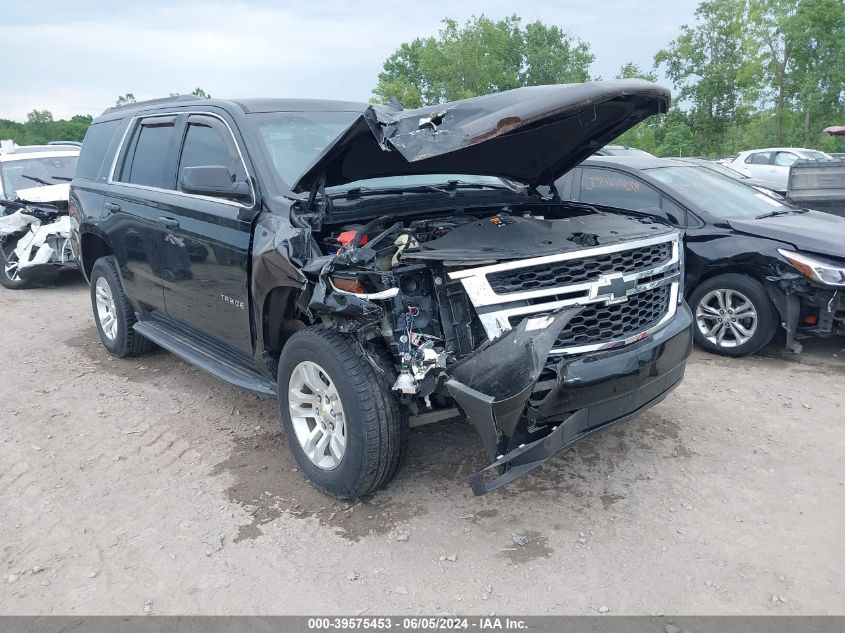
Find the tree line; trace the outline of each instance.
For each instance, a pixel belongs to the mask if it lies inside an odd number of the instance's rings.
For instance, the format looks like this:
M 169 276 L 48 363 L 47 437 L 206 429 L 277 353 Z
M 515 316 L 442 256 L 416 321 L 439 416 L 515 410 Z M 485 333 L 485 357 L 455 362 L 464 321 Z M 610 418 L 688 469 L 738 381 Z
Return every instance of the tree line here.
M 660 72 L 673 87 L 673 105 L 667 114 L 646 120 L 617 141 L 663 156 L 725 156 L 743 149 L 768 146 L 804 146 L 844 152 L 843 141 L 821 133 L 827 125 L 845 124 L 845 3 L 841 0 L 702 0 L 695 11 L 693 24 L 681 26 L 677 37 L 655 53 L 651 67 L 643 68 L 629 61 L 614 77 L 656 80 Z M 385 102 L 396 98 L 406 109 L 525 86 L 600 80 L 589 71 L 596 58 L 589 44 L 557 26 L 536 21 L 524 24 L 516 14 L 496 21 L 483 15 L 462 23 L 446 18 L 437 34 L 404 43 L 385 60 L 372 93 L 372 101 Z M 85 115 L 55 122 L 48 111 L 32 111 L 24 124 L 0 119 L 0 138 L 14 138 L 19 144 L 81 139 L 92 118 Z M 133 93 L 117 98 L 117 105 L 135 102 Z M 192 94 L 210 97 L 198 87 Z
M 33 110 L 28 114 L 25 122 L 17 122 L 6 119 L 0 119 L 0 139 L 13 139 L 17 145 L 34 145 L 45 144 L 51 141 L 82 141 L 87 130 L 94 118 L 89 115 L 76 115 L 68 119 L 54 120 L 53 114 L 47 110 Z M 135 103 L 136 99 L 133 93 L 127 93 L 116 98 L 114 105 L 119 106 Z M 210 99 L 211 95 L 201 88 L 197 88 L 189 94 Z M 170 93 L 170 96 L 177 96 L 177 93 Z
M 822 133 L 824 126 L 845 123 L 845 4 L 840 0 L 702 0 L 697 7 L 694 24 L 681 26 L 678 36 L 655 54 L 651 69 L 627 62 L 614 77 L 655 80 L 660 70 L 673 85 L 673 106 L 666 115 L 649 119 L 624 135 L 617 141 L 663 156 L 728 156 L 742 149 L 778 145 L 805 146 L 844 151 L 843 142 Z M 447 18 L 437 36 L 418 38 L 402 45 L 385 61 L 372 97 L 376 102 L 396 98 L 406 107 L 416 107 L 518 87 L 599 79 L 589 73 L 595 57 L 589 44 L 558 28 L 534 21 L 523 25 L 518 15 L 495 21 L 481 15 L 461 25 Z

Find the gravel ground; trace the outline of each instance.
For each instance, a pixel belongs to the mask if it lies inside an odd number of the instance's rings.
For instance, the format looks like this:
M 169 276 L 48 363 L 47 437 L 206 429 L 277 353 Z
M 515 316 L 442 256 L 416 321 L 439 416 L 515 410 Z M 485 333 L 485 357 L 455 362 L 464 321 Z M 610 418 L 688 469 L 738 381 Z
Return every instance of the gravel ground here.
M 298 470 L 281 437 L 274 402 L 241 393 L 161 350 L 131 361 L 113 359 L 101 348 L 92 320 L 86 285 L 73 277 L 53 288 L 16 292 L 0 289 L 2 367 L 0 380 L 0 614 L 380 614 L 384 613 L 543 614 L 845 614 L 845 478 L 841 461 L 845 452 L 845 340 L 810 341 L 800 357 L 787 357 L 774 346 L 760 356 L 735 361 L 695 351 L 684 384 L 664 402 L 634 420 L 587 441 L 500 492 L 474 498 L 465 478 L 485 463 L 480 441 L 470 426 L 458 421 L 413 430 L 409 462 L 390 487 L 357 504 L 340 503 L 313 490 Z

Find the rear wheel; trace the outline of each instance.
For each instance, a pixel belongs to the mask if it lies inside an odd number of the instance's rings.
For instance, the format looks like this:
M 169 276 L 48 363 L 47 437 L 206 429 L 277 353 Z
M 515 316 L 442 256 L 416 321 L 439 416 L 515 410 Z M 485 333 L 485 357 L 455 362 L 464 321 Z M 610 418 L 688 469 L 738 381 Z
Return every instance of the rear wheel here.
M 152 347 L 152 343 L 133 330 L 133 326 L 136 321 L 131 304 L 123 289 L 114 259 L 110 257 L 102 257 L 95 262 L 90 276 L 91 300 L 96 324 L 103 345 L 112 354 L 119 357 L 137 356 L 147 351 Z
M 690 298 L 690 305 L 694 313 L 695 323 L 694 334 L 696 342 L 709 351 L 730 356 L 744 356 L 758 351 L 771 341 L 777 326 L 777 313 L 760 282 L 747 276 L 739 274 L 726 274 L 709 279 L 696 288 Z
M 17 239 L 13 237 L 0 240 L 0 285 L 10 289 L 25 289 L 32 286 L 29 282 L 21 279 L 19 275 L 19 267 L 18 256 L 14 251 L 17 244 Z
M 407 444 L 408 424 L 385 373 L 377 370 L 357 343 L 335 331 L 313 326 L 295 333 L 287 342 L 282 352 L 277 376 L 279 411 L 288 445 L 303 472 L 318 489 L 341 499 L 359 497 L 384 486 L 394 477 L 403 460 Z

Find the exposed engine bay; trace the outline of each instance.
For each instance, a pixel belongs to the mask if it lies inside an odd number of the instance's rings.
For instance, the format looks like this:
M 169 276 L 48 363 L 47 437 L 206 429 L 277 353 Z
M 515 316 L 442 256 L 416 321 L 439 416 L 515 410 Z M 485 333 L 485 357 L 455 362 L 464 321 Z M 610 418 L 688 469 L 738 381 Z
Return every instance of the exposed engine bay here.
M 548 434 L 556 421 L 542 419 L 543 396 L 561 382 L 567 356 L 582 350 L 610 348 L 638 340 L 671 317 L 679 300 L 679 245 L 677 233 L 645 215 L 604 213 L 591 208 L 553 204 L 516 212 L 508 208 L 408 218 L 385 216 L 362 223 L 326 225 L 316 239 L 320 251 L 318 280 L 308 307 L 313 315 L 364 342 L 384 342 L 394 360 L 397 376 L 392 389 L 413 413 L 451 407 L 456 401 L 478 427 L 493 458 Z

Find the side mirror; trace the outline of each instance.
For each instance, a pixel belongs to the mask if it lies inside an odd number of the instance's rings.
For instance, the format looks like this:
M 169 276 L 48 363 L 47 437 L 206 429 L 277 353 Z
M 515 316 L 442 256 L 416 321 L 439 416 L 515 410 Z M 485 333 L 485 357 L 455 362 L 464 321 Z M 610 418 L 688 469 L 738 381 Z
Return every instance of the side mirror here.
M 248 182 L 233 182 L 233 176 L 227 167 L 215 165 L 213 166 L 196 166 L 183 168 L 180 175 L 181 190 L 187 193 L 244 200 L 251 198 L 251 190 Z

